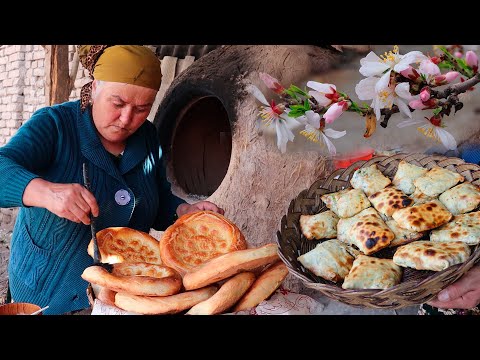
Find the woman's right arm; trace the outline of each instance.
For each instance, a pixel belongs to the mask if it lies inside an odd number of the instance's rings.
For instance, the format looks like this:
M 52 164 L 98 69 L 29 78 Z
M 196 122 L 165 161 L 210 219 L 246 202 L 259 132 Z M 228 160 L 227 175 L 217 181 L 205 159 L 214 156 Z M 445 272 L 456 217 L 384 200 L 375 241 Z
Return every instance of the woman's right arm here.
M 59 216 L 77 222 L 90 223 L 89 216 L 90 210 L 96 217 L 98 214 L 98 207 L 94 196 L 80 184 L 58 184 L 46 181 L 39 175 L 42 171 L 52 165 L 59 130 L 54 119 L 47 109 L 41 109 L 19 128 L 17 132 L 6 145 L 0 148 L 0 207 L 36 206 L 45 208 Z

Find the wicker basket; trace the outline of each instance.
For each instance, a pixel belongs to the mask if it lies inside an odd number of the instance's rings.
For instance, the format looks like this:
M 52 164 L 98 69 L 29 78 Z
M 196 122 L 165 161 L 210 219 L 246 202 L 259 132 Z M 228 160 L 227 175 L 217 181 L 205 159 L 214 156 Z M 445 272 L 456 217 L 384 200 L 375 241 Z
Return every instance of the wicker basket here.
M 301 192 L 290 204 L 286 215 L 282 217 L 279 231 L 277 231 L 277 241 L 279 248 L 279 255 L 289 269 L 290 273 L 302 280 L 307 287 L 315 289 L 330 298 L 353 306 L 383 309 L 396 309 L 424 303 L 436 296 L 438 292 L 461 277 L 466 272 L 477 262 L 480 256 L 480 243 L 472 249 L 472 254 L 464 263 L 455 265 L 439 272 L 427 271 L 405 268 L 401 283 L 391 288 L 383 290 L 344 290 L 341 286 L 317 276 L 302 266 L 297 257 L 313 249 L 320 241 L 307 240 L 300 231 L 299 220 L 301 214 L 311 215 L 328 210 L 321 199 L 322 194 L 334 192 L 347 188 L 351 188 L 349 181 L 356 169 L 376 164 L 381 172 L 392 179 L 401 160 L 429 169 L 436 166 L 458 172 L 465 177 L 465 181 L 469 181 L 476 185 L 480 185 L 480 166 L 467 163 L 457 158 L 419 154 L 399 154 L 392 156 L 379 156 L 367 161 L 358 161 L 347 168 L 334 171 L 330 176 L 320 179 L 313 183 L 309 189 Z M 392 258 L 395 250 L 390 247 L 372 255 L 385 258 Z

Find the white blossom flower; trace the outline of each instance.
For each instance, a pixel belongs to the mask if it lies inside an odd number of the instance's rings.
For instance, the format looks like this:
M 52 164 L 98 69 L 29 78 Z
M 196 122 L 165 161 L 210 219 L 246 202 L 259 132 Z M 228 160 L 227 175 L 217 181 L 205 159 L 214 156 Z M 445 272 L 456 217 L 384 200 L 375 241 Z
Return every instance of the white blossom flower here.
M 429 58 L 419 51 L 412 51 L 404 55 L 400 55 L 398 46 L 394 46 L 393 51 L 387 52 L 379 58 L 372 50 L 365 58 L 360 59 L 361 68 L 360 66 L 359 72 L 366 77 L 379 76 L 381 77 L 379 86 L 383 88 L 387 84 L 390 82 L 390 74 L 392 70 L 398 73 L 408 68 L 411 63 L 418 63 Z
M 374 77 L 368 77 L 370 78 L 363 79 L 356 85 L 355 92 L 360 100 L 369 100 L 373 99 L 371 106 L 374 109 L 377 120 L 380 120 L 381 114 L 381 109 L 386 108 L 390 110 L 395 103 L 397 105 L 401 113 L 411 118 L 412 116 L 410 109 L 408 107 L 407 103 L 413 99 L 414 99 L 409 90 L 409 83 L 399 83 L 394 88 L 392 84 L 387 83 L 382 85 L 382 78 Z
M 425 136 L 443 144 L 448 150 L 456 150 L 457 144 L 455 138 L 448 131 L 444 129 L 440 118 L 434 116 L 430 119 L 426 118 L 418 119 L 408 119 L 397 124 L 398 127 L 401 128 L 414 125 L 418 125 L 417 130 Z
M 289 140 L 293 142 L 295 136 L 289 127 L 296 123 L 295 119 L 288 116 L 287 112 L 285 110 L 285 106 L 281 104 L 276 105 L 273 101 L 269 104 L 264 95 L 256 86 L 251 84 L 246 87 L 246 90 L 256 98 L 260 102 L 264 105 L 260 109 L 259 114 L 266 126 L 270 126 L 274 122 L 277 138 L 277 146 L 284 154 L 286 151 L 286 146 Z
M 336 155 L 336 149 L 334 145 L 330 140 L 329 137 L 333 139 L 337 139 L 346 135 L 346 131 L 338 131 L 331 129 L 320 128 L 320 115 L 309 109 L 304 115 L 295 119 L 299 122 L 305 125 L 305 129 L 299 132 L 306 137 L 311 141 L 319 143 L 321 147 L 326 146 L 329 152 L 332 156 Z

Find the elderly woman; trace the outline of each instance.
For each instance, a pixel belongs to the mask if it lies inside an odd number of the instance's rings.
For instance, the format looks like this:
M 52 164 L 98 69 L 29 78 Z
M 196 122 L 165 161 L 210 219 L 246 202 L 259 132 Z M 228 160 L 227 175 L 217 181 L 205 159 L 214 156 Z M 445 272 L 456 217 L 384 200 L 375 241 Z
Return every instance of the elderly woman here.
M 146 120 L 161 84 L 160 62 L 152 51 L 142 46 L 117 46 L 95 45 L 78 47 L 82 63 L 94 80 L 82 89 L 80 100 L 43 108 L 35 112 L 0 151 L 0 207 L 20 207 L 12 237 L 9 267 L 9 288 L 13 301 L 34 303 L 40 306 L 50 306 L 44 314 L 61 314 L 89 307 L 86 291 L 88 284 L 80 276 L 85 268 L 92 265 L 93 261 L 86 250 L 91 237 L 90 226 L 90 215 L 97 217 L 96 224 L 97 230 L 114 226 L 124 226 L 147 232 L 151 229 L 163 230 L 174 222 L 175 217 L 195 210 L 211 210 L 223 214 L 223 210 L 207 200 L 190 205 L 172 194 L 161 159 L 162 155 L 155 126 Z M 86 162 L 91 185 L 91 193 L 83 186 L 82 166 Z

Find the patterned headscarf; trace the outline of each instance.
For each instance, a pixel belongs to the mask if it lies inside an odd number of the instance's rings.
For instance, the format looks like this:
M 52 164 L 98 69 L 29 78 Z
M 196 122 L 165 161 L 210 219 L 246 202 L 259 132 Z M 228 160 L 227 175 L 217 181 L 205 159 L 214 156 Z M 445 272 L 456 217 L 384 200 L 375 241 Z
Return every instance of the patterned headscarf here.
M 147 87 L 158 91 L 161 83 L 161 72 L 160 61 L 152 51 L 145 47 L 140 45 L 79 45 L 78 48 L 79 57 L 82 64 L 89 72 L 91 79 L 125 83 Z M 92 81 L 83 86 L 80 94 L 82 112 L 86 109 L 91 99 L 92 85 Z

